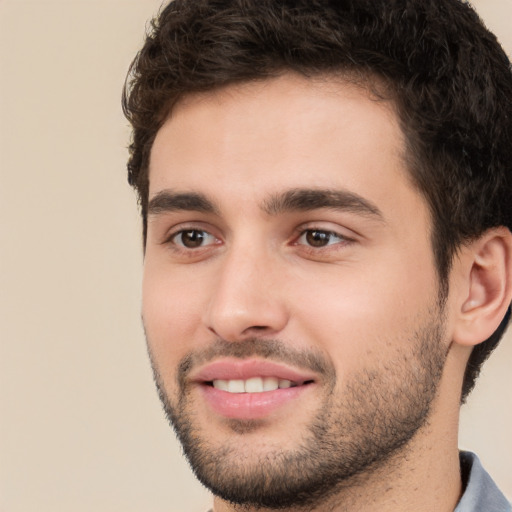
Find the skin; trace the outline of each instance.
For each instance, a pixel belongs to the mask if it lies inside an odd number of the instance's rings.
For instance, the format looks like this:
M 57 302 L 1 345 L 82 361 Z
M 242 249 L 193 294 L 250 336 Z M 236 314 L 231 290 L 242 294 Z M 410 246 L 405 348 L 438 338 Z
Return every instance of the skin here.
M 190 96 L 181 101 L 156 136 L 151 155 L 149 201 L 167 194 L 201 194 L 214 208 L 192 207 L 169 208 L 164 201 L 150 212 L 144 269 L 143 316 L 150 354 L 162 388 L 169 401 L 178 404 L 184 392 L 177 379 L 179 364 L 190 354 L 202 354 L 220 339 L 232 344 L 277 339 L 295 351 L 313 351 L 326 357 L 336 375 L 334 390 L 320 377 L 300 398 L 281 407 L 254 425 L 230 422 L 207 406 L 198 386 L 188 385 L 186 409 L 202 439 L 217 449 L 228 442 L 234 453 L 243 453 L 246 467 L 255 466 L 277 450 L 294 451 L 328 393 L 348 397 L 351 385 L 370 371 L 376 372 L 389 392 L 400 385 L 403 369 L 393 370 L 396 359 L 412 353 L 411 342 L 420 325 L 440 324 L 439 351 L 446 359 L 427 422 L 408 443 L 388 457 L 387 461 L 339 491 L 315 510 L 434 510 L 453 511 L 461 492 L 457 445 L 458 406 L 463 372 L 472 345 L 486 339 L 510 295 L 510 275 L 505 280 L 488 271 L 499 256 L 510 265 L 510 232 L 496 231 L 460 251 L 450 275 L 450 290 L 441 316 L 439 308 L 439 285 L 430 242 L 430 218 L 426 203 L 410 180 L 403 157 L 403 136 L 391 103 L 373 100 L 365 90 L 336 79 L 310 81 L 290 74 L 264 82 L 232 86 L 219 91 Z M 340 191 L 361 199 L 371 208 L 317 208 L 299 211 L 268 207 L 272 200 L 296 189 Z M 206 233 L 203 244 L 194 248 L 183 246 L 183 230 Z M 328 234 L 328 246 L 312 247 L 308 236 L 314 228 Z M 235 506 L 216 497 L 215 512 L 237 510 Z M 482 320 L 482 305 L 487 307 L 488 316 Z

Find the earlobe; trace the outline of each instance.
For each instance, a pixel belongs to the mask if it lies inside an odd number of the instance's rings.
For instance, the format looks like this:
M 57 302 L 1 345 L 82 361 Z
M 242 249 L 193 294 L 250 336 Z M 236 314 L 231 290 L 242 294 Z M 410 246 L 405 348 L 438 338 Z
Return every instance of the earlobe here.
M 492 228 L 463 249 L 464 255 L 461 259 L 463 267 L 462 275 L 467 281 L 463 288 L 465 292 L 461 299 L 453 339 L 455 343 L 467 346 L 474 346 L 490 337 L 502 321 L 512 300 L 512 234 L 506 227 Z

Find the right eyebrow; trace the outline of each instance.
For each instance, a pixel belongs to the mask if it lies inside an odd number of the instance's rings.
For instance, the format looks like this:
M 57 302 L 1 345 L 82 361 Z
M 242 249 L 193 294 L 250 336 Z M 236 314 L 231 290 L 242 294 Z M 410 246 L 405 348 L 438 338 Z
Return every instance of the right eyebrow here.
M 292 189 L 280 194 L 273 195 L 264 202 L 263 208 L 268 214 L 273 215 L 285 212 L 302 211 L 309 211 L 317 209 L 331 209 L 351 212 L 371 217 L 381 221 L 384 221 L 384 216 L 377 206 L 368 200 L 352 192 L 342 189 Z
M 196 193 L 179 193 L 168 190 L 162 190 L 155 195 L 150 201 L 148 205 L 148 213 L 150 216 L 168 212 L 185 211 L 193 211 L 207 213 L 218 214 L 218 210 L 208 198 L 202 194 Z

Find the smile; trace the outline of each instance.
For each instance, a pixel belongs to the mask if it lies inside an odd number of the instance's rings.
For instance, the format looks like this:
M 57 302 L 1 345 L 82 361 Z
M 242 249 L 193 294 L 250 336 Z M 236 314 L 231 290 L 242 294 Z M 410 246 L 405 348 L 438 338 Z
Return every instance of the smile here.
M 316 381 L 318 377 L 314 372 L 295 368 L 281 363 L 258 359 L 251 359 L 243 360 L 231 358 L 227 358 L 209 363 L 192 374 L 190 380 L 198 386 L 207 408 L 221 417 L 243 420 L 262 419 L 268 417 L 272 414 L 286 414 L 289 409 L 299 396 L 303 396 L 315 388 Z
M 239 379 L 230 380 L 218 379 L 213 380 L 211 384 L 216 389 L 232 393 L 260 393 L 273 391 L 279 389 L 285 389 L 298 386 L 300 384 L 286 379 L 279 379 L 275 377 L 253 377 L 245 380 Z

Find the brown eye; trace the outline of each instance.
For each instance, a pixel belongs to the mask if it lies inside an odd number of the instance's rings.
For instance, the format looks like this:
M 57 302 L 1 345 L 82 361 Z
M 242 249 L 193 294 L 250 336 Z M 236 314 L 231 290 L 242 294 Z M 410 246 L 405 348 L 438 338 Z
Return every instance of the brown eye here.
M 173 242 L 178 245 L 190 249 L 198 248 L 206 245 L 211 245 L 216 240 L 213 236 L 205 231 L 192 229 L 190 230 L 186 230 L 178 232 L 173 238 Z
M 316 247 L 322 247 L 328 244 L 330 238 L 330 234 L 325 232 L 319 231 L 308 231 L 306 234 L 306 240 L 309 245 Z
M 301 236 L 298 241 L 298 243 L 310 246 L 311 247 L 320 248 L 338 243 L 345 241 L 344 237 L 334 232 L 312 229 L 303 232 Z

